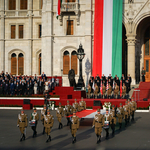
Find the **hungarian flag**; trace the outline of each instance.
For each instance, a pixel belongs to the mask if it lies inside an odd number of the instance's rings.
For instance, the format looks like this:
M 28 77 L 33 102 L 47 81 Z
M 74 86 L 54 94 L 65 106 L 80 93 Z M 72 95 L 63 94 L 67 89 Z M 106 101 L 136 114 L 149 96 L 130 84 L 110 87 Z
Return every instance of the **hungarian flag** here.
M 120 98 L 122 95 L 122 79 L 120 82 Z
M 122 72 L 122 20 L 123 4 L 123 0 L 95 0 L 95 10 L 94 29 L 94 38 L 93 57 L 93 64 L 92 73 L 95 77 L 98 73 L 101 77 L 103 73 L 106 77 L 107 75 L 112 74 L 113 78 L 116 74 L 120 79 Z
M 102 96 L 103 94 L 102 85 L 102 81 L 101 79 L 101 83 L 100 90 Z
M 61 8 L 62 0 L 58 0 L 57 10 L 56 17 L 58 20 L 58 16 L 59 17 L 61 12 Z

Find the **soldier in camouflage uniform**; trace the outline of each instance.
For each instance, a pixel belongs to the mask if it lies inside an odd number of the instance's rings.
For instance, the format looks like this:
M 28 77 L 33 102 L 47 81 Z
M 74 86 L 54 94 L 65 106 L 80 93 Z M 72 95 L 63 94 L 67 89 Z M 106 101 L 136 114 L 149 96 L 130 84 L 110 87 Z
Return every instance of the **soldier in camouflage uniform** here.
M 62 106 L 61 108 L 61 103 L 59 103 L 59 107 L 57 108 L 56 115 L 59 122 L 59 126 L 58 129 L 64 128 L 63 127 L 63 126 L 61 122 L 62 117 L 64 116 L 64 111 Z
M 50 133 L 52 126 L 53 128 L 54 119 L 53 115 L 50 114 L 50 110 L 48 108 L 47 113 L 47 115 L 44 115 L 44 123 L 45 131 L 48 137 L 47 141 L 45 142 L 51 141 L 51 138 Z
M 70 118 L 71 122 L 70 126 L 71 130 L 71 133 L 73 138 L 72 143 L 75 143 L 76 141 L 76 133 L 79 127 L 79 118 L 80 117 L 76 116 L 76 112 L 74 110 L 73 112 L 73 116 Z
M 119 126 L 119 130 L 121 130 L 122 126 L 122 120 L 124 116 L 124 110 L 122 106 L 122 103 L 120 103 L 120 106 L 117 110 L 117 114 Z
M 83 97 L 82 97 L 80 102 L 79 103 L 80 111 L 87 109 L 86 108 L 86 103 L 83 99 Z
M 73 108 L 73 111 L 78 112 L 76 111 L 80 111 L 80 108 L 78 102 L 77 104 L 77 99 L 74 100 L 76 101 L 72 104 Z
M 31 114 L 30 118 L 30 122 L 31 120 L 35 120 L 35 126 L 33 126 L 31 127 L 33 131 L 33 139 L 37 134 L 37 133 L 36 129 L 39 118 L 39 114 L 37 112 L 35 107 L 34 110 Z
M 17 125 L 19 128 L 21 133 L 21 137 L 20 141 L 25 140 L 25 133 L 24 132 L 26 127 L 27 129 L 27 116 L 28 115 L 24 114 L 24 110 L 22 109 L 21 108 L 21 112 L 22 113 L 18 114 L 18 118 Z
M 100 114 L 100 109 L 97 109 L 97 113 L 94 118 L 93 122 L 93 126 L 91 127 L 95 127 L 95 131 L 97 138 L 97 142 L 98 144 L 101 140 L 101 136 L 102 128 L 104 125 L 104 118 L 102 114 Z
M 135 102 L 133 97 L 132 96 L 131 107 L 131 113 L 132 117 L 131 121 L 134 121 L 134 114 L 137 108 L 137 103 Z
M 70 123 L 70 118 L 68 116 L 72 114 L 72 107 L 69 103 L 69 101 L 67 101 L 67 105 L 65 105 L 65 113 L 67 120 L 67 127 Z
M 126 100 L 124 107 L 123 105 L 124 110 L 124 114 L 125 126 L 126 127 L 128 123 L 128 119 L 129 111 L 128 102 Z
M 44 107 L 41 111 L 41 119 L 43 126 L 44 126 L 44 119 L 44 115 L 46 115 L 46 104 L 44 104 Z M 43 128 L 43 135 L 45 132 L 45 127 L 44 127 Z

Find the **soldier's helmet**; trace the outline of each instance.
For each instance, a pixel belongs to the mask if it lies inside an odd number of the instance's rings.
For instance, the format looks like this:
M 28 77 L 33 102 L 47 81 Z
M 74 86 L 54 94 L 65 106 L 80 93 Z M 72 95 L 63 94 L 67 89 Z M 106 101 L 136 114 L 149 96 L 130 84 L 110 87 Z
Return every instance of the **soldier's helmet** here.
M 60 105 L 61 105 L 60 101 L 59 104 Z
M 47 108 L 47 112 L 50 112 L 49 108 L 48 110 Z
M 114 106 L 116 105 L 112 105 L 112 108 L 116 107 Z
M 46 107 L 46 104 L 44 104 L 44 107 Z
M 76 113 L 75 109 L 73 112 L 74 113 Z
M 77 99 L 74 100 L 77 101 Z
M 122 103 L 120 103 L 120 106 L 122 106 Z
M 24 113 L 24 109 L 22 107 L 21 112 L 23 111 Z
M 109 111 L 107 107 L 106 111 Z
M 69 103 L 69 100 L 67 100 L 67 103 Z
M 36 107 L 34 107 L 33 110 L 36 110 Z
M 100 109 L 98 107 L 97 112 L 100 112 Z
M 129 101 L 124 102 L 127 104 L 128 102 Z

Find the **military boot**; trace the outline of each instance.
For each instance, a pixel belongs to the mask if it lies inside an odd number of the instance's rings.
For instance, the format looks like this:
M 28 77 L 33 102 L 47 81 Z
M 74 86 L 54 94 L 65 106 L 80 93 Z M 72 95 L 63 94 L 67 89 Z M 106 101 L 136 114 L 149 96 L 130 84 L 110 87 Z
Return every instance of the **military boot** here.
M 23 139 L 23 134 L 21 134 L 20 143 Z
M 22 140 L 25 140 L 25 134 L 23 134 L 23 136 Z
M 97 145 L 99 142 L 99 135 L 97 135 Z
M 59 125 L 58 129 L 60 129 L 60 122 Z
M 119 123 L 119 129 L 120 131 L 122 127 L 122 123 Z

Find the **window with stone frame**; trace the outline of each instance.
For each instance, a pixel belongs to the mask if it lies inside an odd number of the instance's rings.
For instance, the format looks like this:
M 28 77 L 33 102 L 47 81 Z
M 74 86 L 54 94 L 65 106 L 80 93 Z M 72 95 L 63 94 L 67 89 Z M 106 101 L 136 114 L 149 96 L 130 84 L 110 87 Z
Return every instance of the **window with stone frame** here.
M 72 68 L 75 72 L 76 75 L 77 73 L 77 66 L 78 62 L 77 64 L 78 61 L 77 56 L 77 52 L 76 51 L 72 51 L 71 56 L 71 70 Z
M 18 75 L 23 75 L 24 73 L 24 56 L 21 52 L 18 56 Z
M 20 0 L 20 10 L 28 9 L 27 8 L 27 0 Z
M 16 0 L 9 0 L 9 10 L 16 10 Z
M 12 75 L 16 75 L 17 73 L 17 58 L 15 53 L 14 52 L 11 56 L 11 73 Z
M 23 31 L 24 27 L 23 25 L 19 25 L 19 39 L 23 38 L 24 30 Z
M 69 69 L 70 71 L 70 59 L 69 52 L 67 51 L 65 51 L 63 55 L 63 73 L 64 75 L 68 75 Z
M 73 35 L 74 34 L 73 30 L 74 32 L 74 21 L 72 20 L 67 20 L 67 35 Z
M 16 25 L 11 25 L 11 39 L 15 39 L 16 37 Z
M 40 9 L 42 9 L 43 5 L 43 0 L 41 0 Z
M 42 25 L 39 25 L 38 30 L 38 37 L 41 38 L 42 34 Z

